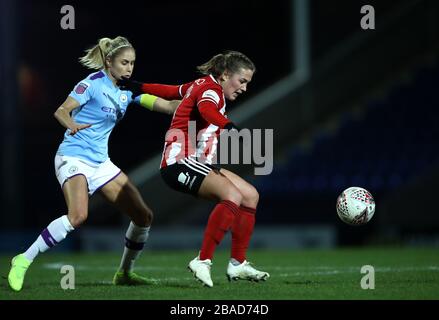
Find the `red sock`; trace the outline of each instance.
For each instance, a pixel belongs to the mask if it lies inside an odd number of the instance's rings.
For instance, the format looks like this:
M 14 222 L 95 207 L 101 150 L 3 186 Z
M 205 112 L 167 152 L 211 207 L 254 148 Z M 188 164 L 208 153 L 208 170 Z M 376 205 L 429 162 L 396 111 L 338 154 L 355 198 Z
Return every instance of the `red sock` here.
M 225 234 L 231 227 L 235 217 L 238 213 L 239 209 L 236 204 L 228 200 L 224 200 L 217 204 L 211 213 L 209 217 L 207 225 L 205 231 L 202 245 L 199 258 L 201 260 L 212 259 L 216 246 L 220 243 L 223 238 Z
M 251 208 L 247 207 L 241 206 L 232 226 L 232 244 L 231 257 L 235 259 L 241 263 L 246 260 L 246 253 L 254 227 L 255 223 L 255 217 L 256 209 Z

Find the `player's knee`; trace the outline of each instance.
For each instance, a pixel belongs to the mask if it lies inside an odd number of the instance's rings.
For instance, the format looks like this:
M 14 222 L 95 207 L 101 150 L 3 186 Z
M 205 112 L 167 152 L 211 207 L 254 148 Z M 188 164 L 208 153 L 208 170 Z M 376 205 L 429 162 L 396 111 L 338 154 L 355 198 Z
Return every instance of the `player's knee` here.
M 74 228 L 77 228 L 83 224 L 86 220 L 88 216 L 88 212 L 85 210 L 73 210 L 69 212 L 68 217 L 69 220 L 71 224 Z
M 242 201 L 242 205 L 248 207 L 252 208 L 256 208 L 258 204 L 259 200 L 259 194 L 256 188 L 255 187 L 250 185 L 248 188 L 246 188 L 244 195 L 245 195 Z
M 240 206 L 243 200 L 243 196 L 242 194 L 237 188 L 233 187 L 228 187 L 224 192 L 223 196 L 221 200 L 227 200 L 233 202 L 238 206 Z

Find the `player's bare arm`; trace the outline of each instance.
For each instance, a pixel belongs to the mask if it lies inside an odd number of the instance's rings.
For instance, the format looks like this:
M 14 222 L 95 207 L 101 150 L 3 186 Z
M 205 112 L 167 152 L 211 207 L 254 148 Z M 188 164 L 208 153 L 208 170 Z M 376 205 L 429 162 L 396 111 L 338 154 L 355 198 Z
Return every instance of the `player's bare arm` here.
M 62 126 L 66 128 L 71 130 L 70 135 L 74 135 L 80 130 L 87 128 L 91 126 L 91 124 L 78 124 L 74 122 L 70 115 L 71 111 L 79 107 L 79 103 L 74 99 L 68 96 L 64 103 L 55 111 L 54 116 Z
M 135 100 L 139 105 L 153 111 L 167 114 L 172 115 L 182 100 L 168 100 L 149 94 L 143 94 L 138 97 Z
M 172 115 L 178 106 L 180 104 L 181 100 L 171 100 L 171 101 L 163 99 L 159 97 L 154 101 L 153 108 L 152 110 L 158 112 L 167 114 Z

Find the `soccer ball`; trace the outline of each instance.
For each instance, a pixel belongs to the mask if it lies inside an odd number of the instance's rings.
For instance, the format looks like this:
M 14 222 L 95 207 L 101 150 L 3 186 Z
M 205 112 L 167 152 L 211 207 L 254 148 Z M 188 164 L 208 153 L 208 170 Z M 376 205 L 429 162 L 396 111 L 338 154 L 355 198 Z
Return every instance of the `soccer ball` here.
M 375 210 L 375 202 L 370 192 L 363 188 L 359 187 L 350 187 L 343 191 L 338 198 L 336 206 L 337 213 L 341 220 L 346 223 L 352 225 L 363 225 L 370 221 L 374 214 Z

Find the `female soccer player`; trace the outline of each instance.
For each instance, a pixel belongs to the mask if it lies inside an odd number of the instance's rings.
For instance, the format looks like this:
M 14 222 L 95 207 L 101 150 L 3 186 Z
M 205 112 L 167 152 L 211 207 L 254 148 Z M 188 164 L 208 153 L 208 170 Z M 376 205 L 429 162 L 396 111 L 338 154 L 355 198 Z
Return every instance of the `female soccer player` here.
M 139 256 L 148 236 L 153 217 L 153 213 L 143 201 L 139 192 L 124 172 L 112 163 L 108 155 L 108 139 L 115 125 L 123 118 L 128 106 L 133 100 L 132 92 L 119 89 L 117 82 L 123 78 L 131 78 L 135 61 L 135 50 L 126 38 L 120 36 L 113 39 L 103 38 L 80 59 L 81 64 L 91 69 L 100 70 L 91 74 L 76 85 L 65 101 L 54 113 L 55 118 L 67 129 L 55 157 L 55 168 L 56 176 L 62 188 L 67 206 L 67 214 L 55 219 L 41 233 L 33 244 L 23 253 L 16 256 L 12 259 L 8 280 L 11 288 L 17 292 L 22 289 L 25 274 L 30 265 L 40 252 L 44 252 L 66 238 L 67 234 L 76 229 L 86 221 L 88 213 L 88 197 L 99 190 L 107 200 L 130 217 L 131 221 L 125 236 L 125 246 L 119 269 L 112 280 L 115 285 L 131 285 L 152 283 L 149 280 L 136 274 L 132 271 L 135 260 Z M 151 110 L 171 114 L 173 113 L 179 101 L 168 101 L 146 94 L 135 98 L 135 102 Z
M 235 125 L 224 116 L 226 103 L 225 99 L 232 101 L 247 90 L 247 85 L 252 79 L 255 67 L 251 60 L 242 53 L 231 51 L 215 56 L 196 69 L 205 76 L 190 83 L 177 86 L 141 83 L 129 80 L 123 81 L 122 86 L 137 92 L 149 93 L 167 99 L 183 99 L 174 114 L 171 125 L 166 137 L 161 166 L 161 175 L 165 182 L 173 189 L 217 202 L 208 220 L 199 256 L 192 260 L 188 266 L 196 278 L 209 287 L 213 286 L 210 273 L 214 251 L 226 232 L 231 228 L 232 236 L 231 258 L 227 270 L 227 276 L 230 281 L 240 279 L 259 281 L 268 279 L 270 274 L 255 269 L 246 259 L 246 253 L 253 230 L 259 197 L 257 190 L 242 178 L 230 171 L 212 166 L 212 159 L 215 154 L 220 129 L 236 129 Z M 189 137 L 190 127 L 195 120 L 196 126 L 196 135 L 200 138 L 196 145 L 192 145 Z

